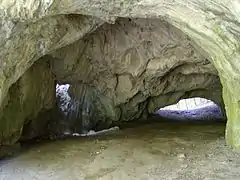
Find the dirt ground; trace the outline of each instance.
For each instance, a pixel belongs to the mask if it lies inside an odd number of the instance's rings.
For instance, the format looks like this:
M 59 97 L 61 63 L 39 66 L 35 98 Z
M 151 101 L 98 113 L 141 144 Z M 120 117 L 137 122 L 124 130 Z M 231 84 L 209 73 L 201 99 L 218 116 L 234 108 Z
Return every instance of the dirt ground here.
M 100 136 L 84 137 L 76 137 L 64 140 L 45 143 L 26 148 L 22 153 L 10 159 L 0 161 L 0 180 L 14 180 L 18 179 L 29 180 L 112 180 L 193 180 L 240 180 L 240 153 L 227 147 L 224 140 L 225 123 L 214 121 L 177 121 L 163 120 L 157 117 L 148 120 L 148 124 L 131 127 L 108 134 Z

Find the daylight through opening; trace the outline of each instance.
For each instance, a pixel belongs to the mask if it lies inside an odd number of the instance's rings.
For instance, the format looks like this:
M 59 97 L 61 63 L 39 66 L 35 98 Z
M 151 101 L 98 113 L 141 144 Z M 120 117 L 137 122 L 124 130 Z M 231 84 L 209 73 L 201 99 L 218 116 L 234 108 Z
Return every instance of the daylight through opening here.
M 222 120 L 223 118 L 223 114 L 220 107 L 217 104 L 210 100 L 204 98 L 197 97 L 195 98 L 181 99 L 178 103 L 164 107 L 160 109 L 156 112 L 156 114 L 168 119 L 187 120 Z
M 102 134 L 106 133 L 113 132 L 119 129 L 118 127 L 114 126 L 115 127 L 110 126 L 103 128 L 98 129 L 94 123 L 93 117 L 95 119 L 96 119 L 93 114 L 94 113 L 94 109 L 88 101 L 89 101 L 93 100 L 88 97 L 93 98 L 87 94 L 87 91 L 82 91 L 82 96 L 78 97 L 72 96 L 73 95 L 69 92 L 73 85 L 69 84 L 60 84 L 62 85 L 57 84 L 56 87 L 56 94 L 57 102 L 59 117 L 61 117 L 58 124 L 60 130 L 60 134 L 61 134 L 65 136 L 89 136 Z

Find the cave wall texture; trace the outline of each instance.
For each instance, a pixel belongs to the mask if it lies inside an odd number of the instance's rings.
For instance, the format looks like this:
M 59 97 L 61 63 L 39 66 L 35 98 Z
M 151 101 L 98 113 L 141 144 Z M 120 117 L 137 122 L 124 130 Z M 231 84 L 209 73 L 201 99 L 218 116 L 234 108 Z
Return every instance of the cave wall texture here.
M 71 92 L 71 96 L 76 98 L 74 100 L 82 106 L 80 114 L 87 114 L 91 118 L 74 116 L 77 119 L 83 119 L 85 123 L 90 125 L 93 121 L 97 120 L 102 122 L 117 121 L 126 121 L 138 119 L 145 119 L 147 115 L 154 112 L 164 106 L 175 103 L 182 98 L 200 96 L 212 100 L 220 105 L 223 102 L 221 96 L 221 87 L 217 72 L 213 65 L 199 52 L 194 49 L 195 45 L 188 36 L 165 21 L 157 19 L 137 19 L 119 18 L 114 25 L 106 24 L 100 27 L 92 33 L 79 40 L 52 53 L 46 57 L 52 62 L 52 69 L 58 81 L 72 84 L 71 89 L 78 89 Z M 95 103 L 94 99 L 98 97 L 109 100 L 102 105 L 108 104 L 108 112 L 112 112 L 110 118 L 106 115 L 99 117 L 99 112 L 90 115 L 85 111 L 89 108 L 92 114 L 94 109 L 98 109 L 100 103 Z M 94 93 L 89 93 L 94 89 Z M 93 107 L 89 107 L 89 102 Z M 103 99 L 98 102 L 103 102 Z M 104 113 L 104 110 L 99 111 Z M 100 117 L 106 117 L 107 119 Z M 82 85 L 87 84 L 87 86 Z
M 39 114 L 43 114 L 55 106 L 55 87 L 54 76 L 50 70 L 50 66 L 48 62 L 43 60 L 34 63 L 34 65 L 30 68 L 29 68 L 19 80 L 11 86 L 5 99 L 0 111 L 0 120 L 1 124 L 0 129 L 0 145 L 8 145 L 12 144 L 17 141 L 20 137 L 22 133 L 24 124 L 31 126 L 31 131 L 25 132 L 28 133 L 28 138 L 34 138 L 42 134 L 46 129 L 47 118 L 36 119 Z
M 181 98 L 199 96 L 211 99 L 223 107 L 222 95 L 227 115 L 226 140 L 228 144 L 234 147 L 240 147 L 240 109 L 239 104 L 240 72 L 240 52 L 239 48 L 240 36 L 240 0 L 234 0 L 177 0 L 173 1 L 161 0 L 121 0 L 117 1 L 81 0 L 30 0 L 26 1 L 4 0 L 0 2 L 0 52 L 1 56 L 0 67 L 0 103 L 1 111 L 0 115 L 1 135 L 0 140 L 1 144 L 13 143 L 19 138 L 24 124 L 31 118 L 26 115 L 20 120 L 8 117 L 4 111 L 16 113 L 6 99 L 13 99 L 24 96 L 18 94 L 23 88 L 14 88 L 26 75 L 35 61 L 50 61 L 52 70 L 56 77 L 52 78 L 52 74 L 47 66 L 39 72 L 34 72 L 34 76 L 40 77 L 35 81 L 30 81 L 36 86 L 34 82 L 38 84 L 40 79 L 49 83 L 45 90 L 54 83 L 54 78 L 63 83 L 67 82 L 73 84 L 72 97 L 79 100 L 79 92 L 93 92 L 91 96 L 98 96 L 107 115 L 114 121 L 141 118 L 159 108 L 174 103 Z M 41 103 L 31 107 L 29 113 L 41 111 L 50 107 L 49 102 L 55 98 L 51 95 L 41 100 Z M 43 84 L 38 89 L 34 97 L 29 94 L 29 98 L 36 100 L 40 98 L 38 94 L 41 88 Z M 29 82 L 22 82 L 22 87 L 28 87 Z M 18 103 L 17 108 L 27 107 L 22 103 Z M 45 76 L 41 71 L 50 73 L 49 76 Z M 103 116 L 100 120 L 105 121 Z

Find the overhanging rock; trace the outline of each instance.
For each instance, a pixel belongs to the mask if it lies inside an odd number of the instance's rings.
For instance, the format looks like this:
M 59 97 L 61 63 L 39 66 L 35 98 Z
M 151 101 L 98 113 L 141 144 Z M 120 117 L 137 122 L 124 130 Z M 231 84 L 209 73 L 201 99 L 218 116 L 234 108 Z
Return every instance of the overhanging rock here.
M 3 108 L 3 101 L 7 95 L 10 87 L 23 75 L 32 64 L 42 56 L 50 53 L 66 45 L 74 42 L 100 26 L 104 21 L 114 23 L 118 17 L 135 18 L 150 18 L 163 19 L 185 33 L 204 51 L 206 55 L 217 70 L 219 76 L 223 87 L 223 97 L 228 118 L 226 133 L 226 137 L 228 144 L 236 147 L 240 146 L 240 111 L 239 102 L 240 98 L 239 94 L 240 82 L 240 65 L 239 61 L 240 55 L 239 49 L 240 35 L 240 4 L 238 0 L 205 0 L 204 2 L 200 0 L 176 0 L 171 2 L 164 0 L 150 1 L 140 0 L 110 1 L 86 0 L 82 1 L 76 0 L 30 0 L 26 2 L 10 0 L 4 0 L 0 2 L 0 38 L 1 42 L 0 47 L 1 60 L 0 65 L 0 103 Z M 127 74 L 120 77 L 119 82 L 126 81 L 131 81 Z M 141 98 L 142 94 L 136 94 L 136 96 Z M 83 16 L 76 16 L 72 14 L 80 14 Z M 133 85 L 129 82 L 129 88 Z

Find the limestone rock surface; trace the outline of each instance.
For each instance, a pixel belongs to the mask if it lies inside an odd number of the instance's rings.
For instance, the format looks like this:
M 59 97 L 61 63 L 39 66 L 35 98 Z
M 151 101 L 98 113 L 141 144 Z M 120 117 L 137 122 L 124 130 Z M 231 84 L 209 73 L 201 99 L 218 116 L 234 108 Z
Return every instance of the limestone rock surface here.
M 30 130 L 25 129 L 25 133 L 29 134 L 27 138 L 33 138 L 45 133 L 47 122 L 47 118 L 45 117 L 38 119 L 39 114 L 44 113 L 55 106 L 55 87 L 54 76 L 50 70 L 49 63 L 45 61 L 37 61 L 31 68 L 27 70 L 24 74 L 17 82 L 13 84 L 9 90 L 8 94 L 4 100 L 4 104 L 1 108 L 0 113 L 0 145 L 7 145 L 15 143 L 21 136 L 23 132 L 24 125 L 27 124 L 31 127 Z
M 70 88 L 75 89 L 72 96 L 82 97 L 86 101 L 81 101 L 80 106 L 90 106 L 86 104 L 95 104 L 85 94 L 84 90 L 77 90 L 78 86 L 81 87 L 85 84 L 88 84 L 86 92 L 90 92 L 93 90 L 98 92 L 93 99 L 104 96 L 108 99 L 108 106 L 115 110 L 113 117 L 119 119 L 112 119 L 112 121 L 126 121 L 138 119 L 144 119 L 148 115 L 167 105 L 176 103 L 182 98 L 195 97 L 195 96 L 207 98 L 215 102 L 220 105 L 223 102 L 221 96 L 221 87 L 217 72 L 206 56 L 194 48 L 195 44 L 189 37 L 165 21 L 157 19 L 134 19 L 120 18 L 114 25 L 105 24 L 92 33 L 70 45 L 62 48 L 49 55 L 48 58 L 52 60 L 52 69 L 59 82 L 72 84 Z M 89 118 L 82 118 L 84 124 Z M 94 108 L 90 108 L 90 112 L 98 107 Z M 97 118 L 101 121 L 101 117 Z
M 228 144 L 236 147 L 240 147 L 240 109 L 239 105 L 240 99 L 239 93 L 240 85 L 240 42 L 240 0 L 177 0 L 173 1 L 163 0 L 120 0 L 116 1 L 82 0 L 29 0 L 25 1 L 9 0 L 1 0 L 0 5 L 0 105 L 1 142 L 14 142 L 19 136 L 27 115 L 20 119 L 16 117 L 7 118 L 6 107 L 13 113 L 12 106 L 22 109 L 26 107 L 22 101 L 14 97 L 25 97 L 21 95 L 30 86 L 39 86 L 32 83 L 21 83 L 23 78 L 35 61 L 42 61 L 47 59 L 51 61 L 51 67 L 58 81 L 62 83 L 70 82 L 76 87 L 84 85 L 91 90 L 108 99 L 109 104 L 115 113 L 114 117 L 119 120 L 130 120 L 140 118 L 159 107 L 174 102 L 179 99 L 200 94 L 216 101 L 223 107 L 221 93 L 222 95 L 227 116 L 226 140 Z M 34 106 L 29 107 L 29 113 L 34 114 L 48 103 L 48 97 Z M 39 91 L 34 97 L 29 94 L 29 101 L 39 99 Z M 48 84 L 44 89 L 50 89 L 51 83 L 50 77 Z M 79 93 L 75 92 L 71 95 L 79 98 Z M 26 89 L 18 88 L 18 82 L 22 88 L 26 86 Z M 47 79 L 40 75 L 40 79 Z M 43 72 L 49 68 L 45 67 Z

